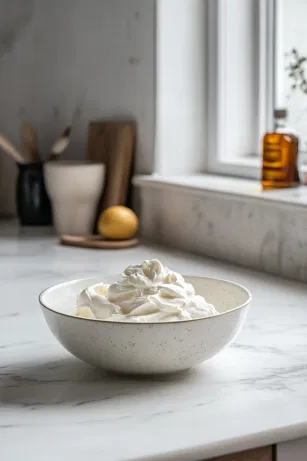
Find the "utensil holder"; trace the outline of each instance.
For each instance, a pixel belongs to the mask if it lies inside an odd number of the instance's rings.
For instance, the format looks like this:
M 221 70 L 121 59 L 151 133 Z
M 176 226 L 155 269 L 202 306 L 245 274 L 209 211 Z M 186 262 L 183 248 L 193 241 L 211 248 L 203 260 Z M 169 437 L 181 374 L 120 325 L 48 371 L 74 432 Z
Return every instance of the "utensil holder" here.
M 45 163 L 44 169 L 47 191 L 51 201 L 55 228 L 58 234 L 65 234 L 84 235 L 91 234 L 94 224 L 97 207 L 102 191 L 104 183 L 105 167 L 103 164 L 97 164 L 85 162 L 68 162 L 54 161 Z
M 29 164 L 18 164 L 19 172 L 18 171 L 16 198 L 17 211 L 20 224 L 24 226 L 42 226 L 52 224 L 52 215 L 50 202 L 45 187 L 43 167 L 42 163 L 31 163 Z

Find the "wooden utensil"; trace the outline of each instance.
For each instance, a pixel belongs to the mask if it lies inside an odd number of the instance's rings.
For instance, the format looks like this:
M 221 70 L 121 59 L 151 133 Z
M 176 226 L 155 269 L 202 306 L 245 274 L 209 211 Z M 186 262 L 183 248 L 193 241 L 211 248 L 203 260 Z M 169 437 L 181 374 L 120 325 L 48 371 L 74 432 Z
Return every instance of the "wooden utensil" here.
M 18 163 L 22 164 L 26 163 L 25 159 L 23 157 L 12 144 L 9 140 L 2 135 L 0 135 L 0 147 L 11 157 Z
M 65 234 L 60 236 L 59 244 L 86 248 L 107 249 L 119 249 L 130 248 L 135 246 L 139 244 L 139 239 L 135 238 L 124 240 L 113 241 L 104 239 L 102 236 L 93 235 L 83 236 Z
M 134 123 L 128 122 L 109 122 L 93 121 L 89 123 L 87 158 L 92 161 L 106 163 L 106 182 L 102 199 L 98 211 L 100 212 L 104 209 L 114 205 L 126 205 L 128 191 L 134 150 L 136 128 Z
M 48 161 L 52 161 L 57 160 L 60 156 L 66 149 L 70 142 L 71 128 L 70 126 L 65 129 L 60 138 L 56 140 L 51 149 L 51 153 L 49 157 Z
M 30 123 L 26 122 L 24 122 L 21 127 L 21 130 L 20 135 L 22 144 L 28 156 L 31 163 L 36 163 L 40 162 L 40 158 L 39 153 L 37 136 L 35 131 L 33 127 Z

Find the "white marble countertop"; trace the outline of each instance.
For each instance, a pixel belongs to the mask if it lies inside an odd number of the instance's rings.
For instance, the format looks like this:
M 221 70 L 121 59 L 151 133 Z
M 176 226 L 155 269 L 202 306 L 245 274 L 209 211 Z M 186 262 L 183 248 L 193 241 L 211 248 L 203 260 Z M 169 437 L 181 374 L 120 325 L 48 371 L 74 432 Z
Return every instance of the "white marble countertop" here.
M 58 246 L 53 236 L 40 236 L 40 231 L 28 231 L 20 235 L 16 228 L 0 222 L 0 269 L 1 291 L 0 324 L 0 437 L 1 461 L 40 461 L 69 460 L 110 461 L 151 460 L 196 461 L 231 452 L 291 439 L 307 435 L 307 287 L 302 284 L 288 281 L 205 259 L 148 246 L 118 251 L 84 250 Z M 228 278 L 246 285 L 252 292 L 254 300 L 245 328 L 232 346 L 199 368 L 180 375 L 147 379 L 117 377 L 92 368 L 72 357 L 59 345 L 47 328 L 37 302 L 37 295 L 45 287 L 63 280 L 118 272 L 129 263 L 153 257 L 158 257 L 167 265 L 183 273 Z

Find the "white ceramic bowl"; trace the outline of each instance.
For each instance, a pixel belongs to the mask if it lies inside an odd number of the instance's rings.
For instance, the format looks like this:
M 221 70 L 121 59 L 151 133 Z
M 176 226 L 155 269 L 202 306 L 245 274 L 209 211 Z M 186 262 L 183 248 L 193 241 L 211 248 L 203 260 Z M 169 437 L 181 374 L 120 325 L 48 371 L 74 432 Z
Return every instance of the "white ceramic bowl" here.
M 251 293 L 245 288 L 235 283 L 217 279 L 201 277 L 185 277 L 186 281 L 193 285 L 197 294 L 203 295 L 207 301 L 213 304 L 220 313 L 216 316 L 200 319 L 167 323 L 125 323 L 86 319 L 75 317 L 69 314 L 75 305 L 77 295 L 84 288 L 102 281 L 111 283 L 119 279 L 119 275 L 92 279 L 77 280 L 60 284 L 47 289 L 41 293 L 39 299 L 47 324 L 54 335 L 65 348 L 74 355 L 84 361 L 95 366 L 118 372 L 141 374 L 168 373 L 182 370 L 193 367 L 214 356 L 232 342 L 239 332 L 244 322 L 251 299 Z

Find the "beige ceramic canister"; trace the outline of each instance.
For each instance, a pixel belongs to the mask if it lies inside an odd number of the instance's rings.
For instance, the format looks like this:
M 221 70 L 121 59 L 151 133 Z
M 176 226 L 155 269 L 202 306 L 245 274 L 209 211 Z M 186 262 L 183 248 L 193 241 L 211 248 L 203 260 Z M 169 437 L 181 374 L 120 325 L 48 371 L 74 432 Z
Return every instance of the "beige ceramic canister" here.
M 55 227 L 58 234 L 67 234 L 84 235 L 91 234 L 93 229 L 98 203 L 101 197 L 104 184 L 105 170 L 105 165 L 100 163 L 72 162 L 60 162 L 49 162 L 44 165 L 44 173 L 46 188 L 52 204 L 53 218 Z

